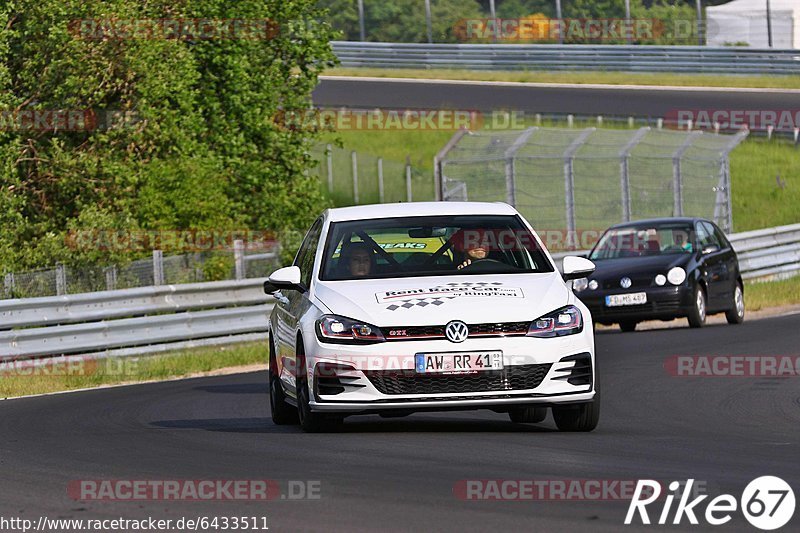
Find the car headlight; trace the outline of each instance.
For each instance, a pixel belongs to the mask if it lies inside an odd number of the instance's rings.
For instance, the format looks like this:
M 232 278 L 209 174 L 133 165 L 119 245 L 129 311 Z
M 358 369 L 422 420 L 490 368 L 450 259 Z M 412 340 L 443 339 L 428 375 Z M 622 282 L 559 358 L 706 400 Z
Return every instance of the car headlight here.
M 527 335 L 534 337 L 554 337 L 575 334 L 583 330 L 583 323 L 581 311 L 576 307 L 570 305 L 541 317 L 533 321 L 530 326 Z
M 584 290 L 588 287 L 588 278 L 579 278 L 574 280 L 573 279 L 572 287 L 574 292 L 580 292 Z
M 595 280 L 591 280 L 588 285 L 588 288 L 591 290 L 595 290 L 597 289 L 599 285 L 597 281 Z
M 667 272 L 667 278 L 670 283 L 674 285 L 679 285 L 685 281 L 686 277 L 686 272 L 683 268 L 679 267 L 674 267 Z
M 384 342 L 385 338 L 379 328 L 370 324 L 334 315 L 325 315 L 316 321 L 316 331 L 318 339 L 322 342 L 332 343 L 355 344 L 366 344 L 378 342 Z
M 661 286 L 665 285 L 667 281 L 667 279 L 663 274 L 659 274 L 657 275 L 656 275 L 654 280 L 656 285 Z

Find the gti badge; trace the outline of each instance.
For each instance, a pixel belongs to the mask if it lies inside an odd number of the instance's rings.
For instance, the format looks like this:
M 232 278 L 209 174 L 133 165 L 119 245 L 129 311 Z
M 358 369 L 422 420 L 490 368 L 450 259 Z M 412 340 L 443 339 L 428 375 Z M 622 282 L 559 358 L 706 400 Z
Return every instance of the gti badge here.
M 463 321 L 450 321 L 445 327 L 445 335 L 448 340 L 455 343 L 459 343 L 465 341 L 468 336 L 468 327 Z
M 620 281 L 620 285 L 621 287 L 626 289 L 631 287 L 632 283 L 631 279 L 628 277 L 622 277 Z

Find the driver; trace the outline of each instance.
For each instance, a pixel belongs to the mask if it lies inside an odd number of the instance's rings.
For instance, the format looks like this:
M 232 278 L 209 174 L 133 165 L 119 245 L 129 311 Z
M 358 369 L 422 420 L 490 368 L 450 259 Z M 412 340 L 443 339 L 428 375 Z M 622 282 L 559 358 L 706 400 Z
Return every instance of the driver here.
M 456 250 L 463 252 L 465 257 L 464 261 L 457 265 L 458 270 L 462 269 L 474 263 L 487 259 L 489 253 L 489 249 L 486 232 L 482 230 L 461 229 L 453 235 L 452 241 Z
M 687 240 L 684 231 L 676 231 L 673 233 L 675 245 L 679 247 L 684 251 L 691 252 L 692 250 L 692 243 Z

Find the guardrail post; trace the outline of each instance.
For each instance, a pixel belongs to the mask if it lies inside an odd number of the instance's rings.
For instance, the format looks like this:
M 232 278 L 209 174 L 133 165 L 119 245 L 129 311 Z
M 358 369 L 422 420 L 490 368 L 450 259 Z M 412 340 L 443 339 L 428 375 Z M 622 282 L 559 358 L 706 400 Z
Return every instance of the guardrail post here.
M 64 265 L 60 263 L 56 263 L 56 294 L 60 296 L 67 294 L 67 288 L 66 271 Z
M 407 202 L 413 202 L 412 189 L 412 171 L 410 155 L 407 155 L 406 160 L 405 174 L 406 184 L 406 192 Z
M 236 239 L 233 243 L 235 273 L 235 280 L 240 280 L 245 279 L 245 268 L 244 245 L 244 241 L 240 239 Z
M 357 155 L 356 151 L 351 151 L 351 164 L 352 172 L 353 188 L 353 192 L 354 204 L 359 204 L 358 178 L 358 168 Z
M 6 297 L 11 298 L 14 292 L 15 280 L 13 273 L 7 273 L 4 277 L 4 288 Z
M 328 186 L 328 190 L 331 195 L 333 192 L 333 178 L 332 155 L 332 148 L 331 144 L 327 144 L 326 147 L 327 176 Z
M 380 156 L 377 161 L 378 179 L 379 203 L 384 203 L 385 201 L 384 183 L 383 168 L 383 160 Z
M 106 290 L 115 290 L 117 283 L 117 266 L 112 266 L 105 269 Z
M 153 273 L 154 285 L 164 285 L 165 283 L 164 273 L 163 266 L 163 252 L 160 250 L 153 250 Z

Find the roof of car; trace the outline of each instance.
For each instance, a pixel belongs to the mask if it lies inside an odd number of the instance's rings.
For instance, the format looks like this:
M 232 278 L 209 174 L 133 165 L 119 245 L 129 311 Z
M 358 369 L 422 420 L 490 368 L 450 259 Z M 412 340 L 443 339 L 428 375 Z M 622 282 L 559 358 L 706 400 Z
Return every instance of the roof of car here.
M 501 202 L 449 202 L 422 202 L 392 203 L 356 206 L 330 209 L 327 211 L 328 217 L 331 222 L 401 217 L 451 215 L 516 215 L 517 211 L 509 205 Z
M 610 228 L 620 228 L 643 225 L 669 223 L 693 223 L 700 220 L 707 221 L 706 219 L 698 217 L 662 217 L 660 218 L 656 218 L 637 220 L 615 224 Z

